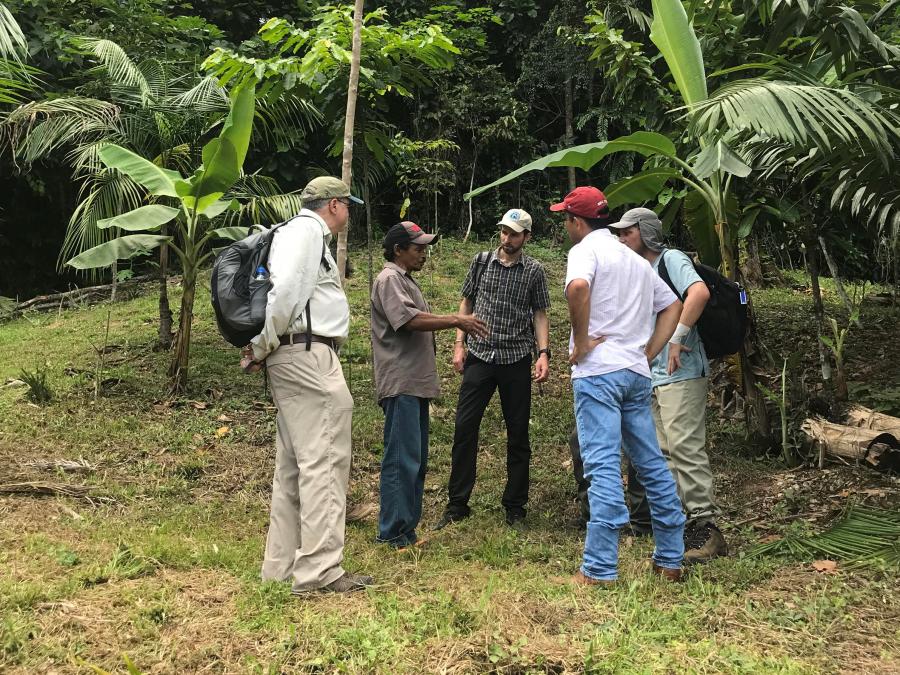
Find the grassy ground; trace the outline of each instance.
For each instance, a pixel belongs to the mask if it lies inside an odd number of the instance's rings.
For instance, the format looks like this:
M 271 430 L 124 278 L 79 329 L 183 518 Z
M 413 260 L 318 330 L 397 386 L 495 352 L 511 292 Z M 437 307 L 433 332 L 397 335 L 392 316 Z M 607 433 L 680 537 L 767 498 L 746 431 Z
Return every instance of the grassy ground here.
M 56 399 L 42 408 L 24 402 L 22 388 L 0 388 L 0 483 L 27 482 L 57 488 L 91 487 L 84 496 L 0 495 L 0 670 L 7 672 L 91 672 L 90 666 L 124 672 L 126 655 L 142 672 L 781 672 L 900 672 L 900 595 L 895 571 L 816 573 L 807 561 L 749 560 L 741 554 L 759 540 L 816 518 L 829 519 L 851 502 L 897 504 L 897 481 L 849 468 L 787 470 L 772 460 L 751 458 L 735 425 L 710 411 L 711 445 L 732 556 L 693 571 L 683 586 L 664 585 L 649 576 L 650 542 L 623 539 L 621 582 L 614 590 L 575 589 L 566 583 L 581 558 L 582 534 L 565 526 L 575 512 L 566 438 L 572 419 L 570 383 L 557 355 L 551 380 L 535 396 L 532 421 L 533 471 L 528 531 L 519 535 L 503 525 L 504 433 L 496 401 L 484 421 L 473 518 L 439 533 L 423 550 L 400 555 L 374 543 L 375 518 L 347 527 L 346 567 L 375 575 L 377 587 L 351 597 L 292 598 L 287 585 L 258 582 L 273 460 L 274 413 L 260 377 L 239 373 L 236 353 L 217 336 L 206 297 L 197 302 L 190 395 L 173 401 L 163 398 L 166 355 L 153 351 L 156 305 L 152 287 L 146 295 L 115 304 L 30 316 L 0 326 L 0 386 L 25 368 L 45 367 Z M 360 257 L 350 289 L 354 333 L 342 356 L 355 398 L 353 498 L 376 502 L 382 416 L 371 394 L 365 264 Z M 898 384 L 896 361 L 897 309 L 868 307 L 848 350 L 862 399 L 888 407 Z M 815 344 L 809 333 L 811 300 L 799 278 L 793 285 L 755 295 L 773 353 L 799 351 L 806 373 L 815 371 Z M 426 482 L 425 531 L 439 518 L 443 504 L 458 379 L 449 366 L 452 333 L 438 335 L 444 396 L 433 404 L 432 466 Z M 479 247 L 446 241 L 418 279 L 437 312 L 452 310 L 469 258 Z M 547 263 L 553 286 L 552 339 L 555 355 L 565 354 L 566 333 L 561 293 L 563 252 L 532 246 L 530 251 Z M 108 312 L 111 326 L 99 398 L 94 398 L 98 348 L 103 346 Z M 33 464 L 41 460 L 83 460 L 88 466 L 76 472 Z

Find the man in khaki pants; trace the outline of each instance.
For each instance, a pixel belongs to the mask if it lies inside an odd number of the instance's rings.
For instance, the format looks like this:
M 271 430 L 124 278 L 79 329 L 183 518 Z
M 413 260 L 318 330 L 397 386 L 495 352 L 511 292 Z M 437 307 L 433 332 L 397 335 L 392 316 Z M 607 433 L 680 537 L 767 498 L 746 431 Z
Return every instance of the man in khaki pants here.
M 658 441 L 675 477 L 687 520 L 685 531 L 685 564 L 700 563 L 727 554 L 726 541 L 715 523 L 720 511 L 715 503 L 713 477 L 705 445 L 705 418 L 709 364 L 695 324 L 702 313 L 710 296 L 709 290 L 695 270 L 692 261 L 681 251 L 664 247 L 662 243 L 662 224 L 654 212 L 645 208 L 637 208 L 626 212 L 620 221 L 610 226 L 619 232 L 619 240 L 647 260 L 684 304 L 674 335 L 652 364 L 652 406 Z M 633 469 L 629 464 L 628 479 L 628 497 L 632 529 L 637 533 L 650 531 L 650 514 L 644 492 Z
M 336 351 L 349 333 L 349 306 L 327 243 L 348 224 L 350 201 L 361 203 L 341 180 L 322 176 L 311 181 L 300 194 L 304 209 L 274 234 L 268 264 L 272 287 L 268 295 L 264 328 L 245 350 L 244 367 L 249 373 L 266 365 L 277 412 L 276 460 L 269 527 L 262 573 L 263 580 L 292 580 L 295 594 L 319 590 L 341 592 L 360 590 L 373 582 L 370 576 L 350 574 L 342 568 L 345 527 L 346 498 L 351 456 L 351 420 L 353 404 Z

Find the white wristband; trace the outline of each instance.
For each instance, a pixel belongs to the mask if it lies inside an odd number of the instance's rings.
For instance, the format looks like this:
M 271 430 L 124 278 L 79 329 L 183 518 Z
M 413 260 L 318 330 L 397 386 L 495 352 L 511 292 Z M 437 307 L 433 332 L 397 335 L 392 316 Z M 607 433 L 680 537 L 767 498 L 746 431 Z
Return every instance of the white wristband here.
M 685 325 L 679 322 L 672 336 L 669 341 L 670 342 L 678 344 L 682 344 L 685 338 L 689 334 L 691 327 Z

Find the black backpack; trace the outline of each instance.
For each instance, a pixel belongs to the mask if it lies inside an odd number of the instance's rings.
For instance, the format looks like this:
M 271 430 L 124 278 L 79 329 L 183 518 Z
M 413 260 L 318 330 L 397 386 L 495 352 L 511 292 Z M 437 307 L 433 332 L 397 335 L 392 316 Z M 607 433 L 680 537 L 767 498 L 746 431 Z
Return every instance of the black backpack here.
M 736 353 L 741 349 L 746 335 L 748 324 L 747 297 L 746 292 L 741 285 L 728 279 L 711 267 L 693 262 L 694 269 L 709 289 L 710 297 L 697 323 L 698 332 L 708 358 L 719 358 Z M 659 275 L 683 303 L 684 297 L 673 285 L 666 266 L 664 252 L 658 264 Z
M 249 227 L 248 236 L 227 246 L 217 256 L 214 263 L 211 280 L 211 298 L 219 330 L 224 339 L 236 347 L 243 347 L 249 344 L 252 338 L 260 334 L 264 326 L 268 292 L 272 289 L 268 265 L 269 253 L 274 236 L 284 223 L 280 223 L 259 231 L 259 226 Z M 330 267 L 325 255 L 326 247 L 323 235 L 321 262 L 329 271 Z M 309 301 L 306 305 L 307 332 L 310 332 Z M 258 268 L 263 268 L 264 273 L 257 274 Z

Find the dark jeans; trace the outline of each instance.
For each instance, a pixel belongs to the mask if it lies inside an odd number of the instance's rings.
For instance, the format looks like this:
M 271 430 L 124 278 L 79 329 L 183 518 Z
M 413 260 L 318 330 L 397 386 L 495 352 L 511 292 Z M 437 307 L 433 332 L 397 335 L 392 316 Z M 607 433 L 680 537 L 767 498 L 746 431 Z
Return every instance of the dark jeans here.
M 384 450 L 380 480 L 380 507 L 378 540 L 399 547 L 414 544 L 417 539 L 415 529 L 421 519 L 424 483 L 427 468 L 429 431 L 429 400 L 408 395 L 384 398 L 381 405 L 385 413 Z
M 649 533 L 652 528 L 650 509 L 644 489 L 630 460 L 626 460 L 627 468 L 627 484 L 625 496 L 629 512 L 630 524 L 634 532 L 643 533 Z M 587 523 L 590 519 L 590 508 L 588 498 L 588 492 L 591 482 L 584 476 L 583 462 L 576 428 L 570 434 L 569 443 L 573 466 L 573 472 L 576 483 L 580 519 Z
M 466 359 L 456 414 L 447 514 L 463 517 L 470 513 L 468 504 L 475 482 L 479 431 L 484 412 L 495 390 L 499 390 L 501 405 L 507 431 L 507 481 L 501 503 L 509 514 L 524 515 L 528 498 L 530 457 L 529 424 L 531 401 L 531 357 L 527 356 L 515 363 L 501 365 L 484 362 L 470 354 Z

